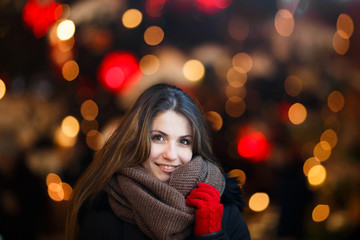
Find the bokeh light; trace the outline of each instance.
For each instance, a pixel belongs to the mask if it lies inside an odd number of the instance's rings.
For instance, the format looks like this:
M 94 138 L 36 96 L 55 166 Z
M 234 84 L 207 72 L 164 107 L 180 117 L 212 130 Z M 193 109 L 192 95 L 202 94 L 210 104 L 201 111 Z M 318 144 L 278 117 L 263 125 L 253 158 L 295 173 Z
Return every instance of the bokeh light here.
M 261 192 L 257 192 L 251 196 L 249 200 L 249 204 L 248 204 L 250 209 L 255 212 L 259 212 L 263 211 L 269 206 L 270 200 L 270 199 L 267 193 Z
M 305 176 L 308 176 L 308 174 L 311 168 L 317 165 L 320 165 L 321 164 L 319 160 L 315 157 L 311 157 L 309 158 L 304 162 L 303 167 L 303 171 Z
M 60 40 L 65 40 L 69 39 L 73 37 L 75 33 L 75 25 L 73 21 L 69 20 L 63 20 L 58 24 L 57 31 L 57 35 Z
M 125 11 L 122 17 L 122 21 L 123 25 L 127 28 L 134 28 L 138 26 L 141 22 L 143 17 L 141 12 L 139 10 L 135 9 L 127 9 L 129 10 Z
M 69 60 L 64 64 L 62 68 L 62 72 L 63 78 L 67 80 L 67 81 L 71 81 L 75 79 L 79 74 L 79 67 L 76 61 L 72 60 Z
M 98 113 L 98 107 L 96 103 L 93 100 L 89 99 L 85 101 L 81 104 L 81 106 L 80 111 L 83 118 L 88 121 L 92 121 L 93 120 L 97 117 Z
M 77 136 L 78 132 L 79 134 L 80 126 L 78 121 L 75 117 L 71 116 L 68 116 L 64 118 L 61 125 L 61 129 L 66 136 L 73 137 Z
M 352 35 L 354 30 L 354 24 L 352 18 L 347 14 L 344 13 L 340 14 L 337 20 L 337 31 L 340 36 L 345 39 L 349 39 Z
M 313 209 L 312 214 L 312 218 L 314 222 L 321 222 L 327 219 L 330 213 L 330 209 L 329 205 L 323 204 L 319 204 Z
M 333 148 L 336 146 L 338 140 L 337 133 L 332 129 L 328 129 L 326 130 L 321 134 L 320 141 L 325 141 L 329 143 L 332 149 Z
M 210 127 L 215 131 L 219 131 L 221 128 L 223 124 L 223 120 L 220 114 L 214 111 L 210 111 L 205 114 L 206 118 L 207 121 Z
M 103 146 L 105 142 L 105 138 L 104 137 L 99 131 L 95 130 L 90 130 L 86 135 L 86 143 L 89 148 L 96 151 L 100 150 Z
M 243 18 L 239 16 L 236 16 L 231 18 L 228 24 L 228 30 L 229 34 L 234 40 L 241 41 L 245 40 L 248 37 L 249 33 L 249 23 Z
M 229 98 L 234 96 L 241 97 L 239 98 L 244 99 L 246 96 L 246 88 L 244 87 L 239 87 L 237 88 L 230 85 L 229 84 L 226 88 L 226 96 Z
M 240 72 L 241 73 L 245 73 L 249 72 L 252 69 L 253 65 L 253 61 L 250 55 L 246 53 L 242 52 L 235 54 L 232 59 L 232 63 L 235 70 Z
M 139 66 L 137 58 L 133 53 L 129 52 L 120 51 L 116 51 L 110 53 L 105 56 L 100 65 L 98 69 L 98 77 L 101 83 L 110 91 L 115 93 L 119 93 L 128 89 L 137 84 L 140 80 L 142 76 Z
M 71 199 L 73 190 L 72 189 L 72 188 L 68 183 L 62 182 L 61 178 L 56 174 L 54 173 L 49 173 L 46 178 L 46 182 L 48 189 L 48 194 L 51 199 L 57 202 L 63 201 L 67 201 Z
M 3 80 L 1 78 L 0 81 L 0 100 L 5 96 L 6 92 L 6 86 Z
M 326 141 L 322 141 L 317 144 L 316 145 L 314 149 L 314 155 L 318 160 L 322 162 L 327 160 L 330 157 L 331 153 L 331 145 Z
M 247 80 L 247 73 L 243 72 L 236 71 L 235 68 L 230 68 L 227 73 L 227 80 L 230 85 L 235 88 L 243 87 Z
M 324 166 L 320 165 L 315 165 L 309 170 L 308 175 L 308 181 L 310 185 L 314 186 L 318 186 L 322 184 L 325 181 L 326 177 L 326 170 Z
M 275 28 L 279 35 L 286 37 L 290 36 L 292 33 L 294 29 L 295 23 L 293 16 L 293 15 L 289 10 L 285 9 L 281 9 L 276 13 L 275 20 Z
M 231 96 L 233 97 L 229 97 L 225 104 L 225 110 L 228 115 L 235 118 L 239 117 L 245 112 L 246 106 L 245 102 L 244 101 L 241 97 L 235 96 Z
M 338 53 L 340 55 L 345 55 L 348 51 L 350 47 L 350 43 L 349 39 L 341 37 L 338 32 L 336 32 L 333 37 L 333 47 L 336 53 Z
M 144 41 L 149 45 L 154 46 L 159 44 L 163 41 L 164 37 L 164 32 L 161 27 L 155 26 L 150 26 L 145 30 L 144 37 Z
M 205 73 L 205 68 L 203 64 L 198 60 L 194 59 L 191 59 L 186 62 L 183 67 L 183 73 L 186 79 L 187 79 L 190 81 L 198 81 L 202 79 L 204 77 Z
M 328 97 L 328 107 L 334 112 L 338 112 L 342 110 L 345 104 L 345 100 L 343 94 L 341 92 L 334 90 L 336 91 L 331 92 Z
M 159 70 L 160 66 L 160 61 L 158 57 L 154 55 L 150 54 L 142 57 L 139 63 L 140 70 L 141 70 L 143 74 L 148 75 L 150 75 L 154 74 Z
M 287 94 L 294 97 L 299 95 L 303 88 L 303 84 L 301 80 L 301 79 L 296 76 L 292 75 L 291 75 L 287 77 L 284 83 L 284 88 Z
M 155 18 L 160 17 L 163 11 L 164 6 L 167 0 L 147 0 L 149 1 L 145 1 L 145 9 L 147 14 L 151 17 Z
M 77 138 L 76 140 L 76 136 L 74 137 L 69 136 L 64 133 L 61 128 L 62 127 L 60 127 L 56 129 L 54 133 L 54 141 L 58 146 L 66 148 L 72 147 L 75 145 Z
M 97 130 L 99 129 L 99 125 L 97 121 L 95 120 L 89 121 L 85 119 L 83 119 L 80 124 L 81 131 L 86 135 L 89 131 L 93 130 Z
M 300 124 L 304 122 L 307 116 L 307 111 L 305 107 L 301 104 L 299 103 L 295 103 L 289 108 L 288 115 L 289 119 L 292 123 L 296 125 Z
M 243 186 L 245 184 L 246 180 L 246 175 L 244 171 L 240 169 L 234 169 L 230 171 L 229 172 L 228 174 L 230 178 L 237 178 L 237 179 L 239 182 L 240 186 Z
M 249 159 L 254 162 L 258 162 L 265 161 L 270 156 L 271 150 L 270 144 L 262 132 L 251 132 L 240 138 L 237 149 L 240 156 Z

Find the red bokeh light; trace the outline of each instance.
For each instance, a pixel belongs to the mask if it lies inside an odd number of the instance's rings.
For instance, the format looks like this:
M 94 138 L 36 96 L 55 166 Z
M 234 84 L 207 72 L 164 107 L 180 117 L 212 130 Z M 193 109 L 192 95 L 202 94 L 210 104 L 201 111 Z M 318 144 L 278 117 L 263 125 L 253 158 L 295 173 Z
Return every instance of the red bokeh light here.
M 237 150 L 238 150 L 239 155 L 254 162 L 258 162 L 265 161 L 269 157 L 271 152 L 271 148 L 269 143 L 265 137 L 263 133 L 257 131 L 255 132 L 250 132 L 241 137 L 239 141 Z
M 230 6 L 232 2 L 232 0 L 196 0 L 196 5 L 200 12 L 207 14 L 213 14 L 219 12 L 219 10 L 224 9 Z
M 147 14 L 152 17 L 158 17 L 162 15 L 162 12 L 165 4 L 167 0 L 148 0 L 147 2 L 146 0 L 145 6 Z
M 110 91 L 115 93 L 119 93 L 129 88 L 139 82 L 142 76 L 137 58 L 135 55 L 129 52 L 113 52 L 106 55 L 103 60 L 99 66 L 98 71 L 98 77 L 101 83 Z
M 62 13 L 62 7 L 60 3 L 57 3 L 52 0 L 41 1 L 39 0 L 28 0 L 24 7 L 22 15 L 25 25 L 31 28 L 36 38 L 40 38 L 45 36 L 52 24 L 61 17 Z

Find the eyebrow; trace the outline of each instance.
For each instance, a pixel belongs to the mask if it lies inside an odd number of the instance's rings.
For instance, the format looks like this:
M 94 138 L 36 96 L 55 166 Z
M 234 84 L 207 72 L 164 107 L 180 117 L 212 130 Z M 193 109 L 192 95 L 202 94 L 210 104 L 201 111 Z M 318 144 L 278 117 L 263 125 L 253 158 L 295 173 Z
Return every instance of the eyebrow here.
M 156 132 L 166 136 L 168 136 L 168 134 L 160 130 L 158 130 L 154 129 L 156 130 L 151 130 L 150 133 L 152 133 Z M 193 138 L 193 136 L 191 135 L 182 135 L 184 136 L 180 136 L 180 138 Z

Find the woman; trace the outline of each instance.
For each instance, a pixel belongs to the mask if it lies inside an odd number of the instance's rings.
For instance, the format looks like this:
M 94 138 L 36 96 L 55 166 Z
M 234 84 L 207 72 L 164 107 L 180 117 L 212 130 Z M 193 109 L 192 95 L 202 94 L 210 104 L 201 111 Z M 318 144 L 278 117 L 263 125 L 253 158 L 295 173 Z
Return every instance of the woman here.
M 165 84 L 159 84 L 149 88 L 142 94 L 124 117 L 119 127 L 109 139 L 79 180 L 74 189 L 74 193 L 68 215 L 66 237 L 70 239 L 250 239 L 249 232 L 240 212 L 241 206 L 240 189 L 236 180 L 225 177 L 214 159 L 203 115 L 192 99 L 181 89 Z

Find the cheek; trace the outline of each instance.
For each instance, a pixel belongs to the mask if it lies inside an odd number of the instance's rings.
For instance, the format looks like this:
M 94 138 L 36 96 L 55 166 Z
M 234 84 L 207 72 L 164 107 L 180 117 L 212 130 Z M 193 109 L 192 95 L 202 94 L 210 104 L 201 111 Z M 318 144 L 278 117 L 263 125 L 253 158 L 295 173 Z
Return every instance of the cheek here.
M 179 154 L 180 159 L 182 163 L 182 164 L 186 164 L 186 163 L 190 162 L 190 161 L 192 158 L 193 154 L 192 149 L 182 149 L 182 150 Z

